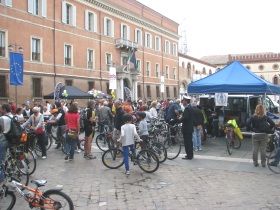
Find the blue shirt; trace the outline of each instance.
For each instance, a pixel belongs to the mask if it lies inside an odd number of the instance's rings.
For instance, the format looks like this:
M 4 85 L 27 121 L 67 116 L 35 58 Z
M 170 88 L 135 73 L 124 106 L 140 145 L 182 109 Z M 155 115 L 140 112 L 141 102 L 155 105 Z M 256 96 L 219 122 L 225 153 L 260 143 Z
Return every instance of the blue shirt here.
M 172 104 L 169 108 L 167 113 L 166 120 L 169 121 L 172 119 L 176 119 L 177 117 L 176 112 L 175 114 L 175 110 L 178 110 L 178 108 L 177 104 Z

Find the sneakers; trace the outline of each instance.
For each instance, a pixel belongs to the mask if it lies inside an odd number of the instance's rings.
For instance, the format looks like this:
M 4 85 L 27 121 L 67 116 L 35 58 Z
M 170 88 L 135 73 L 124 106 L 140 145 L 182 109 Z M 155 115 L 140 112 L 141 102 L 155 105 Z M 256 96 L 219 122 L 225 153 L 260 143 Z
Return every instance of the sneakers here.
M 69 161 L 73 161 L 74 159 L 75 158 L 70 158 Z
M 193 150 L 196 152 L 199 150 L 197 149 Z
M 46 159 L 48 157 L 46 156 L 42 156 L 42 159 Z
M 81 150 L 79 149 L 78 150 L 74 150 L 76 151 L 74 152 L 81 153 Z
M 92 155 L 87 155 L 87 159 L 89 160 L 92 159 L 96 159 L 96 156 L 94 156 L 91 154 Z
M 127 175 L 130 175 L 130 172 L 129 171 L 125 171 L 126 176 Z
M 69 156 L 67 154 L 64 159 L 67 160 L 68 160 Z
M 279 164 L 274 161 L 273 161 L 268 164 L 271 166 L 277 166 Z
M 197 149 L 200 151 L 203 149 L 199 148 Z

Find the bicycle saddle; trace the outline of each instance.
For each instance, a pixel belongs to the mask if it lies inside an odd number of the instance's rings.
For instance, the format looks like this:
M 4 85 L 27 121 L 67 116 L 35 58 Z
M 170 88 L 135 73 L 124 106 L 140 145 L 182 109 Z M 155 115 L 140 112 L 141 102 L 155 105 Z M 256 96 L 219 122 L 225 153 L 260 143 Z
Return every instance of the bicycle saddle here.
M 45 186 L 47 182 L 47 180 L 31 180 L 31 183 L 35 184 L 37 187 Z

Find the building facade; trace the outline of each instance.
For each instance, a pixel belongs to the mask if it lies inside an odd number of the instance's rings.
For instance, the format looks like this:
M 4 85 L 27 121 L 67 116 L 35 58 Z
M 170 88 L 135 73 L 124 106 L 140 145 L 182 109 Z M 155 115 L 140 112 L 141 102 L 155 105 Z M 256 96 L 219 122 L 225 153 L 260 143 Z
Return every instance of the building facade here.
M 177 52 L 179 38 L 178 33 L 178 24 L 135 0 L 58 0 L 52 1 L 48 0 L 0 0 L 0 101 L 15 100 L 15 89 L 9 85 L 9 75 L 10 71 L 8 46 L 13 46 L 13 51 L 17 51 L 19 47 L 23 47 L 24 65 L 24 84 L 18 87 L 18 101 L 22 102 L 28 100 L 42 100 L 43 96 L 52 92 L 56 83 L 60 82 L 64 85 L 69 86 L 73 85 L 85 91 L 95 88 L 107 93 L 112 92 L 109 88 L 109 66 L 115 66 L 117 70 L 117 87 L 115 94 L 117 98 L 125 98 L 124 86 L 131 90 L 132 99 L 148 99 L 172 97 L 177 97 L 179 93 L 178 72 L 179 65 Z M 134 51 L 138 67 L 137 70 L 133 63 L 127 61 Z M 161 76 L 165 76 L 164 93 L 160 93 Z
M 179 75 L 180 95 L 187 93 L 187 88 L 190 83 L 203 78 L 212 74 L 216 72 L 216 68 L 217 66 L 206 62 L 196 58 L 180 53 L 179 54 Z

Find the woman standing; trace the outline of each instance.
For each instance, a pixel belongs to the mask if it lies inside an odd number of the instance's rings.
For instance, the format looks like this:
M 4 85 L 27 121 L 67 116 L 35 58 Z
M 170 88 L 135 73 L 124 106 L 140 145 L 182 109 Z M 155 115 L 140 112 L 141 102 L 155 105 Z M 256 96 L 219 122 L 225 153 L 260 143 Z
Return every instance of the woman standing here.
M 274 128 L 275 124 L 272 120 L 272 119 L 266 116 L 265 113 L 263 106 L 260 104 L 256 106 L 256 107 L 254 115 L 248 120 L 246 125 L 247 129 L 254 132 L 252 135 L 253 151 L 253 163 L 256 168 L 259 164 L 258 163 L 258 152 L 260 149 L 261 157 L 261 161 L 262 167 L 266 167 L 266 148 L 267 144 L 268 136 L 265 132 L 265 128 L 267 123 L 269 124 L 270 128 Z
M 156 111 L 157 102 L 155 101 L 154 100 L 151 104 L 150 113 L 152 118 L 157 118 L 157 109 Z
M 74 160 L 74 153 L 76 146 L 79 134 L 80 134 L 80 116 L 78 112 L 78 109 L 76 104 L 72 103 L 68 111 L 65 115 L 66 129 L 66 151 L 67 155 L 65 156 L 65 160 L 69 160 L 70 161 Z M 73 137 L 72 137 L 68 134 L 72 131 L 77 134 Z
M 42 155 L 42 159 L 46 159 L 47 157 L 46 153 L 45 140 L 44 129 L 45 131 L 44 124 L 44 118 L 42 114 L 40 112 L 40 108 L 38 107 L 34 107 L 32 110 L 32 114 L 25 123 L 22 124 L 23 129 L 24 128 L 27 126 L 31 126 L 31 130 L 32 128 L 35 132 L 38 142 L 39 146 L 41 147 Z

